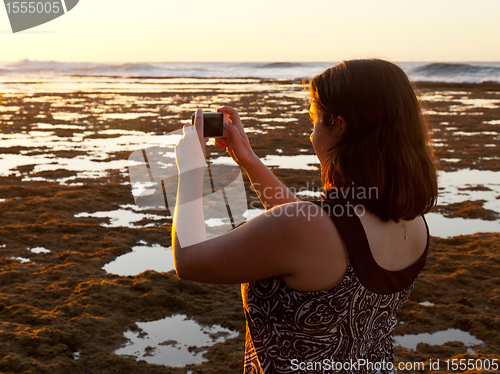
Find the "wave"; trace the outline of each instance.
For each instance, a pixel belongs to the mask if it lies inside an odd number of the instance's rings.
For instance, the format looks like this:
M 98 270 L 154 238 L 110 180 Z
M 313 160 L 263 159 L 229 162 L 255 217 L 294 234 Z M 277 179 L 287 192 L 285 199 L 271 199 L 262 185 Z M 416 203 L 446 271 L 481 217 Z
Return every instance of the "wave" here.
M 319 73 L 335 64 L 326 62 L 195 62 L 156 62 L 106 63 L 78 62 L 36 61 L 26 59 L 11 63 L 0 63 L 0 75 L 33 76 L 69 76 L 73 75 L 86 76 L 137 77 L 188 77 L 211 78 L 265 78 L 276 79 L 307 78 Z M 500 63 L 451 63 L 433 62 L 429 63 L 415 62 L 403 62 L 398 64 L 410 77 L 413 81 L 456 82 L 478 83 L 487 81 L 500 82 Z
M 487 81 L 500 82 L 500 63 L 428 63 L 412 69 L 409 73 L 415 77 L 417 81 L 423 81 L 427 80 L 432 81 L 457 82 L 461 82 L 478 83 Z
M 266 63 L 262 64 L 257 68 L 266 69 L 274 69 L 293 68 L 302 67 L 305 65 L 302 63 L 282 62 L 274 62 L 272 63 Z
M 149 63 L 122 63 L 118 64 L 102 63 L 63 62 L 51 61 L 34 61 L 25 59 L 3 66 L 11 73 L 51 73 L 59 75 L 95 75 L 99 74 L 106 75 L 128 75 L 130 74 L 152 72 L 157 74 L 163 71 L 161 67 L 155 66 Z

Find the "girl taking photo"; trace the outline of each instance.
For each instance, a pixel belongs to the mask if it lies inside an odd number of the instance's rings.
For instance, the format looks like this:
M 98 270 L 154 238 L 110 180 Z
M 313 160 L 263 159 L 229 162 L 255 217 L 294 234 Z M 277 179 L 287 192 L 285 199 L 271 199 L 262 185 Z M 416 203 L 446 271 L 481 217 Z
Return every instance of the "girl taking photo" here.
M 243 303 L 247 326 L 244 373 L 394 373 L 392 336 L 396 323 L 396 314 L 406 301 L 425 263 L 429 245 L 429 232 L 423 215 L 431 210 L 437 199 L 436 172 L 426 123 L 412 85 L 406 75 L 398 66 L 383 60 L 346 60 L 310 80 L 310 115 L 314 127 L 309 139 L 320 162 L 324 191 L 320 202 L 301 202 L 275 177 L 253 152 L 236 109 L 224 107 L 217 110 L 230 116 L 230 124 L 224 125 L 228 137 L 216 139 L 216 146 L 226 150 L 237 164 L 244 169 L 267 211 L 233 230 L 206 241 L 202 204 L 203 167 L 193 167 L 205 153 L 205 140 L 202 136 L 203 120 L 201 109 L 197 111 L 195 126 L 186 126 L 176 149 L 179 183 L 172 238 L 176 271 L 180 279 L 213 284 L 241 284 Z M 181 247 L 176 233 L 190 232 L 193 241 Z

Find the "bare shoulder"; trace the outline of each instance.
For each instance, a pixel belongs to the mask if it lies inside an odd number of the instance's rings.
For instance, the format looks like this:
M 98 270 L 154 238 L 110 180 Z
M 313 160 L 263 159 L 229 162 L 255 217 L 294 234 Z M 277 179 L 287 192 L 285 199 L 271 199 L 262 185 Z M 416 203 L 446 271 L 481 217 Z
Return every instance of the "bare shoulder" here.
M 342 239 L 335 225 L 326 211 L 319 205 L 309 202 L 297 202 L 283 205 L 274 209 L 268 213 L 288 215 L 295 231 L 300 238 L 292 246 L 294 253 L 292 271 L 282 277 L 290 287 L 300 291 L 316 291 L 328 289 L 335 285 L 344 277 L 348 264 L 348 254 Z
M 292 202 L 273 207 L 245 224 L 246 230 L 252 233 L 258 232 L 270 238 L 275 240 L 276 248 L 279 251 L 280 243 L 285 244 L 287 252 L 296 251 L 300 253 L 304 252 L 304 247 L 310 247 L 318 237 L 318 234 L 325 234 L 325 231 L 331 231 L 333 223 L 326 212 L 319 206 L 312 202 Z
M 263 213 L 263 216 L 268 217 L 280 217 L 282 218 L 275 221 L 280 222 L 305 225 L 306 222 L 317 221 L 321 221 L 323 217 L 328 217 L 328 214 L 318 205 L 311 202 L 303 201 L 298 202 L 292 202 L 276 206 L 269 210 Z

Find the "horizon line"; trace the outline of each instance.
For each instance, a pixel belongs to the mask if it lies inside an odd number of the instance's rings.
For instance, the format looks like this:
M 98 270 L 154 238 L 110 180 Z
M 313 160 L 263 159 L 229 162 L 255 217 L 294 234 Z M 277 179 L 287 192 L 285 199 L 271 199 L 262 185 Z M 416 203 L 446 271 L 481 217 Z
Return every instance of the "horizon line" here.
M 69 60 L 41 60 L 25 58 L 14 60 L 6 60 L 0 61 L 0 63 L 12 63 L 24 61 L 41 62 L 79 63 L 337 63 L 346 60 L 352 60 L 350 59 L 344 59 L 323 61 L 301 60 L 258 60 L 250 61 L 246 60 L 236 61 L 158 61 L 136 60 L 99 60 L 93 61 L 89 60 L 85 61 Z M 381 59 L 399 63 L 476 63 L 500 63 L 500 60 L 397 60 L 385 59 Z

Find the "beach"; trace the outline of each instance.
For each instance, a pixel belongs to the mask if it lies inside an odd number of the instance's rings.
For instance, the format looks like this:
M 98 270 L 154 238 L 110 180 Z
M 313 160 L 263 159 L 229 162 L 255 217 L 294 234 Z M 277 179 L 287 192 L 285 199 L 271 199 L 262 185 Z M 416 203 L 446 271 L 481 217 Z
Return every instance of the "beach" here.
M 243 369 L 245 322 L 239 285 L 208 285 L 179 280 L 170 266 L 160 270 L 145 269 L 133 275 L 117 275 L 102 268 L 133 251 L 134 247 L 161 248 L 167 257 L 171 251 L 171 211 L 138 208 L 132 195 L 127 163 L 130 153 L 156 137 L 182 128 L 197 107 L 211 112 L 224 104 L 238 109 L 254 151 L 284 184 L 296 191 L 303 200 L 318 199 L 321 185 L 320 171 L 308 136 L 313 129 L 308 116 L 308 94 L 301 79 L 223 78 L 123 78 L 74 76 L 9 80 L 0 107 L 0 279 L 0 373 L 240 373 Z M 440 197 L 438 209 L 429 215 L 430 247 L 427 263 L 407 303 L 399 313 L 395 336 L 432 335 L 428 343 L 422 341 L 413 348 L 404 347 L 404 339 L 395 348 L 396 362 L 425 362 L 425 370 L 402 370 L 407 373 L 430 372 L 429 361 L 440 360 L 440 372 L 457 372 L 448 369 L 445 360 L 468 359 L 483 363 L 500 358 L 500 162 L 500 84 L 419 82 L 417 86 L 428 118 L 440 175 Z M 217 325 L 225 331 L 209 334 L 213 343 L 184 344 L 166 335 L 134 355 L 115 353 L 127 344 L 126 333 L 141 335 L 139 323 L 155 321 L 180 314 L 206 328 Z M 200 362 L 179 366 L 161 360 L 162 349 L 186 350 Z M 473 337 L 468 341 L 453 340 L 433 345 L 432 334 L 456 330 Z M 248 206 L 258 212 L 262 208 L 243 171 Z M 208 160 L 227 160 L 227 153 L 209 145 Z M 467 373 L 493 372 L 473 369 Z

